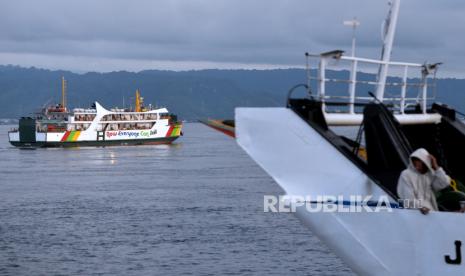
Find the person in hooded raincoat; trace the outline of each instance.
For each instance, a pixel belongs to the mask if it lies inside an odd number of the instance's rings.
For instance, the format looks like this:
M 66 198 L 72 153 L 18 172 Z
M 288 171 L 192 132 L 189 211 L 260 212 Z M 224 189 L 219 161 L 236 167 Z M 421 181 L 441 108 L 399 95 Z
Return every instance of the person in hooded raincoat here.
M 404 207 L 409 208 L 419 208 L 423 214 L 427 214 L 431 210 L 438 211 L 438 204 L 437 204 L 434 192 L 449 187 L 451 179 L 442 168 L 438 166 L 437 162 L 434 156 L 430 155 L 427 150 L 420 148 L 413 152 L 410 156 L 410 164 L 401 174 L 398 181 L 397 192 L 399 197 L 404 203 Z

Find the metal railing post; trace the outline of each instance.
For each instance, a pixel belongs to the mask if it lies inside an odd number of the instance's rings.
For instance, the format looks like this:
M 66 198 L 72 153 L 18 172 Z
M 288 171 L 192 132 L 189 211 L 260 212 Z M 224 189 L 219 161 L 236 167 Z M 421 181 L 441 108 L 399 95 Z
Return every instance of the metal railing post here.
M 325 110 L 324 101 L 325 101 L 324 96 L 325 98 L 325 83 L 326 81 L 325 76 L 326 64 L 326 60 L 325 58 L 321 58 L 319 66 L 319 87 L 318 89 L 319 97 L 323 104 L 323 110 Z
M 400 106 L 400 110 L 401 114 L 404 114 L 405 110 L 405 102 L 407 85 L 408 67 L 409 66 L 404 66 L 404 71 L 402 80 L 401 97 Z
M 306 51 L 305 55 L 306 59 L 306 76 L 307 80 L 306 82 L 307 86 L 307 90 L 308 94 L 311 94 L 311 90 L 310 88 L 311 82 L 310 84 L 311 78 L 310 66 L 309 59 L 309 55 Z
M 424 77 L 422 88 L 422 108 L 423 114 L 426 114 L 427 112 L 427 83 L 428 79 L 426 74 Z
M 358 62 L 355 60 L 353 60 L 352 63 L 352 69 L 350 75 L 349 94 L 350 98 L 349 103 L 349 112 L 350 114 L 354 114 L 355 112 L 354 106 L 355 100 L 356 82 L 357 76 L 357 68 Z

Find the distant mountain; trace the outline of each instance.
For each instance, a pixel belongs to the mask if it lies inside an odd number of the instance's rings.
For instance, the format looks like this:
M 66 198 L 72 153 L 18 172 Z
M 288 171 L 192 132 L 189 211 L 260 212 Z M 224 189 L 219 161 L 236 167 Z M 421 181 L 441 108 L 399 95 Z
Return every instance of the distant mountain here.
M 67 71 L 55 71 L 33 68 L 25 68 L 14 66 L 0 66 L 0 118 L 16 118 L 30 113 L 49 102 L 59 102 L 61 95 L 61 84 L 60 79 L 62 75 L 68 80 L 68 102 L 70 107 L 88 107 L 96 100 L 106 107 L 123 107 L 123 101 L 126 107 L 134 103 L 134 90 L 140 89 L 146 104 L 151 103 L 158 106 L 167 106 L 169 110 L 178 114 L 180 118 L 190 120 L 207 117 L 224 118 L 232 118 L 234 108 L 238 106 L 284 106 L 289 88 L 296 84 L 305 82 L 306 72 L 300 69 L 260 70 L 208 70 L 176 72 L 172 71 L 149 70 L 136 73 L 122 71 L 118 72 L 77 74 Z M 442 102 L 451 104 L 460 110 L 465 111 L 465 79 L 439 79 L 437 83 L 437 99 Z M 347 71 L 329 73 L 334 77 L 347 77 Z M 346 88 L 336 87 L 333 92 L 337 94 L 345 93 Z M 373 75 L 361 74 L 361 78 L 374 79 Z M 370 88 L 366 87 L 367 93 Z

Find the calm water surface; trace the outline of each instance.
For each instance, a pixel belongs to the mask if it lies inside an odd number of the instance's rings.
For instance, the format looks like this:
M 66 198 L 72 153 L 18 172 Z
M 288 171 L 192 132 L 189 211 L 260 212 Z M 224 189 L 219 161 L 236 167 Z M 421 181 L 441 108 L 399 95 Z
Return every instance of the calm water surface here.
M 263 194 L 282 194 L 281 189 L 236 145 L 235 141 L 200 124 L 185 124 L 185 135 L 172 145 L 93 148 L 20 150 L 8 145 L 7 130 L 12 126 L 0 126 L 0 275 L 241 275 L 352 275 L 346 265 L 331 252 L 290 214 L 263 213 Z

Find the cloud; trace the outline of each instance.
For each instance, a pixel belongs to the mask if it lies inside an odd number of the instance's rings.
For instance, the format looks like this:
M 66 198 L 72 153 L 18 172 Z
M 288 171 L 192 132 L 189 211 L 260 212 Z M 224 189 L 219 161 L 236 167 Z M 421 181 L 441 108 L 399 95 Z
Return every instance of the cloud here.
M 234 1 L 226 0 L 141 0 L 135 1 L 107 0 L 33 1 L 18 0 L 4 2 L 0 11 L 0 63 L 23 63 L 33 55 L 38 67 L 50 66 L 43 62 L 47 58 L 54 60 L 53 64 L 61 64 L 70 70 L 137 70 L 139 63 L 141 69 L 152 63 L 170 64 L 177 69 L 184 61 L 186 70 L 198 64 L 231 65 L 249 67 L 253 65 L 262 68 L 268 66 L 302 66 L 304 51 L 319 52 L 341 48 L 346 50 L 350 48 L 351 30 L 342 25 L 342 21 L 357 16 L 362 23 L 357 31 L 358 51 L 360 55 L 375 58 L 379 56 L 381 43 L 380 36 L 381 23 L 387 13 L 387 0 L 333 0 L 319 1 L 297 0 L 293 1 L 277 0 Z M 426 60 L 442 60 L 451 71 L 459 71 L 465 58 L 462 48 L 465 44 L 463 36 L 465 29 L 465 2 L 460 1 L 410 0 L 401 2 L 401 10 L 393 55 L 395 59 L 422 62 Z M 113 62 L 96 62 L 104 60 Z

